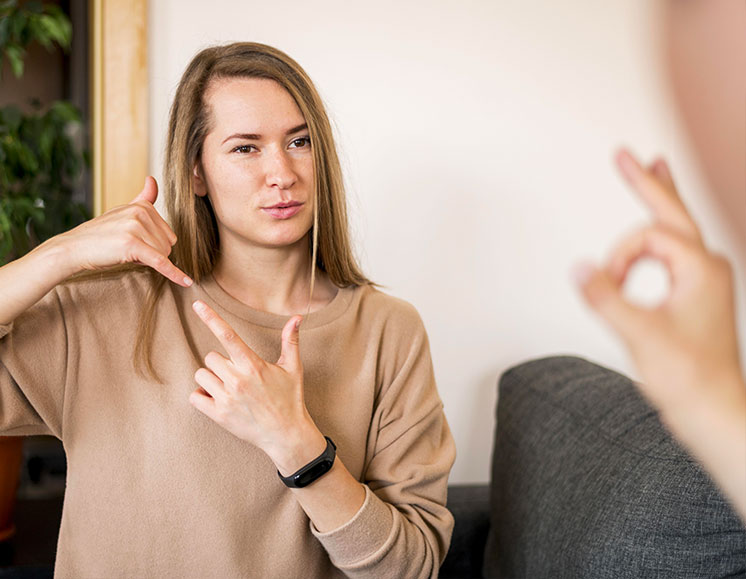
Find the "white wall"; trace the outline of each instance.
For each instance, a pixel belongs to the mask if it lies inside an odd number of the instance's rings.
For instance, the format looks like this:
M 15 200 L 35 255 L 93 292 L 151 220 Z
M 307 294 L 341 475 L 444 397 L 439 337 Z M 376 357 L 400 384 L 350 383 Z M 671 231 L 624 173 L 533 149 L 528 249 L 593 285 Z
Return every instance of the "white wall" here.
M 620 236 L 644 222 L 647 213 L 617 176 L 610 161 L 616 146 L 627 144 L 646 159 L 663 152 L 671 163 L 685 198 L 696 213 L 712 246 L 735 255 L 732 241 L 719 227 L 672 107 L 658 57 L 655 2 L 648 0 L 440 0 L 234 2 L 227 0 L 151 0 L 150 19 L 151 162 L 153 175 L 159 176 L 169 106 L 182 71 L 195 52 L 210 44 L 249 39 L 277 46 L 300 62 L 316 83 L 334 121 L 349 188 L 349 201 L 359 255 L 369 276 L 418 308 L 429 331 L 438 384 L 459 451 L 451 482 L 485 482 L 489 476 L 496 380 L 504 369 L 525 359 L 556 353 L 576 353 L 634 375 L 620 346 L 582 305 L 568 276 L 573 263 L 584 256 L 600 260 Z M 640 292 L 649 296 L 663 283 L 652 271 L 638 278 Z M 745 325 L 743 292 L 739 292 L 742 335 Z M 744 270 L 737 271 L 742 290 Z

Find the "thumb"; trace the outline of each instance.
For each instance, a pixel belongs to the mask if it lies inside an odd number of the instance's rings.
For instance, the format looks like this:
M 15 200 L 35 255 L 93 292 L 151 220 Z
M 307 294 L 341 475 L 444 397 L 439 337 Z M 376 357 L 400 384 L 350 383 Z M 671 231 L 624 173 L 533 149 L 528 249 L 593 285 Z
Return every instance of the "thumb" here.
M 276 364 L 291 372 L 301 368 L 300 352 L 299 347 L 299 328 L 302 321 L 302 316 L 293 316 L 285 325 L 282 332 L 282 345 L 281 354 Z
M 621 287 L 607 271 L 586 263 L 581 263 L 574 268 L 573 275 L 587 305 L 592 309 L 629 345 L 645 338 L 645 324 L 647 317 L 652 314 L 630 303 L 624 298 Z
M 147 176 L 142 190 L 131 203 L 135 203 L 141 201 L 145 201 L 151 204 L 154 204 L 157 198 L 158 192 L 158 188 L 156 180 L 151 176 Z

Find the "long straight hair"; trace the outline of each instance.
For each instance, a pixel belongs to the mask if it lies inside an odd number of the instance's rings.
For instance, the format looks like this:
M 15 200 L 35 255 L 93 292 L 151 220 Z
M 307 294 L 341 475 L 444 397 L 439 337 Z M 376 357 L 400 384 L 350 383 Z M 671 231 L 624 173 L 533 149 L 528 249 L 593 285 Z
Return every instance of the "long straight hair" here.
M 193 189 L 193 170 L 200 162 L 204 140 L 211 127 L 211 115 L 205 99 L 206 92 L 214 81 L 233 78 L 269 79 L 279 84 L 291 95 L 304 117 L 310 136 L 314 170 L 314 218 L 309 241 L 311 256 L 311 292 L 317 267 L 326 273 L 333 284 L 340 288 L 372 284 L 362 273 L 353 254 L 350 240 L 343 178 L 330 123 L 321 99 L 310 78 L 297 62 L 278 49 L 259 43 L 243 42 L 207 48 L 198 53 L 187 67 L 179 83 L 171 109 L 165 154 L 163 189 L 169 222 L 178 239 L 170 256 L 171 261 L 198 283 L 211 274 L 216 263 L 220 245 L 216 218 L 207 196 L 197 196 Z M 161 381 L 151 360 L 156 306 L 168 279 L 149 269 L 153 282 L 140 317 L 135 352 L 135 367 L 141 375 L 148 374 L 157 381 Z

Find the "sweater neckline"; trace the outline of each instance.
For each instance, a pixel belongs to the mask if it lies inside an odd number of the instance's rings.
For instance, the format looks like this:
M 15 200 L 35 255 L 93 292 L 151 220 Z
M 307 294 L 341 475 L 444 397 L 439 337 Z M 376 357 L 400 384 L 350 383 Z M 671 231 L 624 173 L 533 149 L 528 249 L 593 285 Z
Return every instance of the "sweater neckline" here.
M 199 285 L 206 295 L 222 309 L 245 321 L 259 326 L 281 330 L 292 316 L 278 314 L 255 309 L 238 300 L 225 291 L 216 281 L 210 273 Z M 339 288 L 333 299 L 325 306 L 318 310 L 307 315 L 303 312 L 297 312 L 305 317 L 300 329 L 309 329 L 325 325 L 337 318 L 348 308 L 355 290 L 355 285 L 344 288 Z

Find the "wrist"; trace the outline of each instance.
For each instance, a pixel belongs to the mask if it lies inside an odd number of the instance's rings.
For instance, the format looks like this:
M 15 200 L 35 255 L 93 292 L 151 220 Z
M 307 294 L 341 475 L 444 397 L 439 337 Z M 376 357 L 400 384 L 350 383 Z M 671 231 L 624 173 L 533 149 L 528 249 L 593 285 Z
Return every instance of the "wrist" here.
M 693 390 L 687 396 L 683 396 L 674 404 L 670 404 L 660 408 L 661 419 L 670 428 L 681 435 L 682 439 L 692 435 L 698 436 L 699 430 L 706 432 L 711 425 L 734 420 L 738 422 L 746 419 L 746 383 L 739 372 L 723 372 L 717 377 L 713 376 L 704 386 Z
M 71 260 L 72 251 L 59 241 L 61 236 L 57 236 L 48 240 L 36 247 L 33 251 L 28 254 L 28 258 L 37 260 L 40 268 L 49 273 L 49 277 L 55 279 L 55 284 L 61 282 L 81 270 L 75 267 Z
M 327 442 L 324 436 L 314 425 L 288 434 L 284 439 L 282 445 L 268 453 L 281 475 L 288 476 L 306 465 L 320 456 L 326 448 Z

